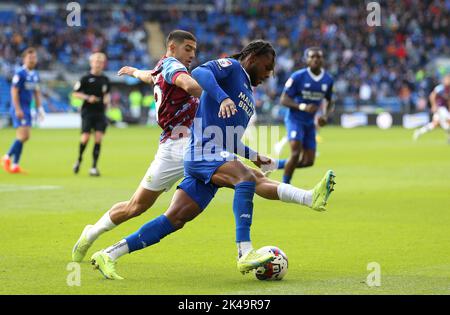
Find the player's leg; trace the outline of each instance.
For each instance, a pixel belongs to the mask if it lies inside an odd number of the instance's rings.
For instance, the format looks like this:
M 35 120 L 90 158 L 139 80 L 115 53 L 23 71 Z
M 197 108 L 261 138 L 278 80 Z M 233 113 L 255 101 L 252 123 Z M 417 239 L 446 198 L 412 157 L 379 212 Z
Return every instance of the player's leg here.
M 24 143 L 29 140 L 30 136 L 32 121 L 31 113 L 27 112 L 24 112 L 24 116 L 21 120 L 16 116 L 13 110 L 10 112 L 14 128 L 16 128 L 16 138 L 12 144 L 8 152 L 3 156 L 2 161 L 3 168 L 8 172 L 15 173 L 21 173 L 22 171 L 20 167 L 19 168 L 19 163 Z M 13 161 L 10 160 L 13 156 Z
M 16 146 L 12 163 L 10 170 L 11 173 L 20 173 L 23 171 L 22 170 L 19 165 L 20 159 L 21 157 L 24 144 L 30 139 L 31 131 L 31 127 L 29 126 L 22 126 L 17 128 L 16 133 L 16 137 L 15 146 Z
M 302 143 L 299 141 L 294 139 L 290 141 L 290 144 L 291 152 L 290 156 L 285 164 L 284 172 L 283 177 L 283 183 L 290 184 L 291 179 L 295 170 L 300 159 L 300 156 L 302 152 Z
M 157 243 L 164 237 L 173 232 L 180 229 L 188 222 L 192 220 L 202 212 L 202 208 L 182 189 L 177 189 L 173 197 L 170 205 L 167 211 L 162 215 L 146 223 L 136 232 L 128 236 L 118 243 L 106 249 L 104 252 L 108 254 L 112 260 L 116 260 L 125 254 L 140 250 Z M 119 245 L 122 244 L 126 244 L 125 248 Z M 122 249 L 118 250 L 117 251 L 118 247 Z
M 416 141 L 423 135 L 435 129 L 439 124 L 439 117 L 437 113 L 434 113 L 432 117 L 432 121 L 425 125 L 415 130 L 413 134 L 413 140 Z
M 256 184 L 256 179 L 252 171 L 239 160 L 235 160 L 226 162 L 216 169 L 214 173 L 211 177 L 211 182 L 220 187 L 234 187 L 233 211 L 235 219 L 236 229 L 236 240 L 238 251 L 238 259 L 237 266 L 239 271 L 244 273 L 256 268 L 274 259 L 272 255 L 257 253 L 253 248 L 250 237 L 250 231 L 253 218 L 253 200 Z
M 91 130 L 93 129 L 92 117 L 88 116 L 82 116 L 81 136 L 80 139 L 79 147 L 78 158 L 76 162 L 73 167 L 74 174 L 78 174 L 81 164 L 83 158 L 83 154 L 89 141 L 90 137 Z
M 84 258 L 87 252 L 94 242 L 103 234 L 108 231 L 110 231 L 122 223 L 147 211 L 154 203 L 163 191 L 151 191 L 140 186 L 133 195 L 130 200 L 116 203 L 93 225 L 87 225 L 82 232 L 72 251 L 72 260 L 76 262 L 81 262 Z
M 104 233 L 113 229 L 118 225 L 147 211 L 164 191 L 168 191 L 179 180 L 183 177 L 184 167 L 182 158 L 184 145 L 188 139 L 181 139 L 174 142 L 166 142 L 159 145 L 155 159 L 151 164 L 144 176 L 138 188 L 130 200 L 117 203 L 110 208 L 95 224 L 86 226 L 74 247 L 72 253 L 73 261 L 81 261 L 85 256 L 88 250 L 96 239 Z
M 314 165 L 316 154 L 316 150 L 314 149 L 308 149 L 304 148 L 302 151 L 301 158 L 298 162 L 296 167 L 299 168 L 301 168 L 310 167 Z
M 297 164 L 297 168 L 301 168 L 310 167 L 314 165 L 316 154 L 316 146 L 317 148 L 316 139 L 316 129 L 314 125 L 310 125 L 308 126 L 303 126 L 302 150 L 301 159 Z
M 288 142 L 288 138 L 286 137 L 284 137 L 274 145 L 274 150 L 277 155 L 280 155 L 281 152 L 284 147 Z
M 29 136 L 29 131 L 28 133 L 24 130 L 28 127 L 19 127 L 16 131 L 16 137 L 11 146 L 10 147 L 9 151 L 3 156 L 2 160 L 2 164 L 5 171 L 10 172 L 11 170 L 12 159 L 14 159 L 14 164 L 18 164 L 19 163 L 23 147 L 24 142 L 28 140 Z
M 104 250 L 94 254 L 91 261 L 102 273 L 106 278 L 113 279 L 123 279 L 115 272 L 115 266 L 116 260 L 125 254 L 140 250 L 157 243 L 163 238 L 169 234 L 181 228 L 187 223 L 199 215 L 212 199 L 217 189 L 211 184 L 208 185 L 198 181 L 195 178 L 189 177 L 184 179 L 175 193 L 170 206 L 164 214 L 143 225 L 139 230 Z
M 90 170 L 90 176 L 100 176 L 100 173 L 97 167 L 98 160 L 100 155 L 101 145 L 104 135 L 104 131 L 97 131 L 96 129 L 95 134 L 95 141 L 93 150 L 92 155 L 93 153 L 93 162 L 92 167 Z

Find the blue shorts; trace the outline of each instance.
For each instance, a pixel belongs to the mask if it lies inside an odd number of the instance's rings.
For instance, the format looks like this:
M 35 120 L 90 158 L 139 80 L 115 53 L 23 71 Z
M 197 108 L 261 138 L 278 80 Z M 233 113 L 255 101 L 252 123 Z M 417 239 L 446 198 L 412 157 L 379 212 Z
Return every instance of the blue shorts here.
M 17 118 L 16 113 L 15 115 L 15 110 L 12 109 L 10 112 L 11 118 L 13 123 L 13 127 L 15 128 L 27 126 L 30 127 L 32 126 L 32 119 L 31 112 L 29 111 L 23 111 L 24 115 L 24 116 L 21 120 Z
M 186 158 L 190 155 L 188 151 L 185 155 L 184 167 L 185 177 L 178 187 L 184 190 L 199 206 L 203 211 L 213 198 L 219 187 L 211 183 L 211 178 L 219 167 L 228 162 L 237 159 L 235 155 L 225 151 L 222 151 L 217 153 L 206 156 L 200 156 L 199 158 L 192 160 Z
M 316 150 L 316 131 L 314 123 L 315 122 L 307 123 L 287 117 L 285 119 L 285 123 L 287 131 L 287 137 L 289 141 L 297 141 L 301 142 L 304 149 L 309 149 Z
M 205 209 L 214 197 L 219 187 L 211 183 L 206 184 L 202 181 L 194 177 L 190 176 L 186 176 L 183 180 L 178 186 L 177 188 L 181 189 L 188 194 L 191 199 L 194 200 L 202 211 Z

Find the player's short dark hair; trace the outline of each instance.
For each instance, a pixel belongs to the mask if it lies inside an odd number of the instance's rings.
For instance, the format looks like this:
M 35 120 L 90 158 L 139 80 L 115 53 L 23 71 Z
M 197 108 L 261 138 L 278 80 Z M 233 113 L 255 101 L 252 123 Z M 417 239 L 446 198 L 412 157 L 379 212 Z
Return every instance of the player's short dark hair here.
M 178 43 L 182 43 L 185 40 L 191 40 L 196 42 L 197 41 L 194 35 L 191 33 L 187 31 L 181 30 L 175 30 L 171 32 L 170 32 L 166 39 L 166 46 L 168 46 L 169 42 L 174 41 Z
M 263 40 L 255 40 L 251 42 L 246 46 L 238 53 L 232 55 L 229 57 L 237 60 L 241 60 L 250 55 L 258 56 L 271 54 L 275 60 L 276 54 L 275 50 L 273 47 L 270 42 Z
M 27 56 L 29 54 L 37 53 L 36 49 L 33 47 L 29 47 L 27 48 L 23 51 L 21 56 L 23 57 L 21 58 L 25 58 L 25 56 Z
M 322 54 L 323 56 L 323 49 L 321 47 L 315 46 L 311 46 L 313 47 L 307 47 L 309 48 L 305 49 L 304 54 L 304 59 L 306 60 L 308 58 L 309 52 L 313 51 L 314 52 L 319 52 L 319 50 Z

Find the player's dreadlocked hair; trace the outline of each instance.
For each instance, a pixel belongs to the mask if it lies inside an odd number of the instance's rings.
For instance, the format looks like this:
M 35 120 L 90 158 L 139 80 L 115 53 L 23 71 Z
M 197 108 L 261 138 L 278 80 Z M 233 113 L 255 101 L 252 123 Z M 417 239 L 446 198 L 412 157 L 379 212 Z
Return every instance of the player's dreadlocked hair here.
M 275 50 L 272 45 L 268 42 L 263 40 L 256 40 L 251 42 L 240 52 L 232 55 L 229 57 L 238 60 L 242 60 L 249 55 L 259 56 L 262 55 L 271 54 L 275 59 L 276 55 L 276 54 Z

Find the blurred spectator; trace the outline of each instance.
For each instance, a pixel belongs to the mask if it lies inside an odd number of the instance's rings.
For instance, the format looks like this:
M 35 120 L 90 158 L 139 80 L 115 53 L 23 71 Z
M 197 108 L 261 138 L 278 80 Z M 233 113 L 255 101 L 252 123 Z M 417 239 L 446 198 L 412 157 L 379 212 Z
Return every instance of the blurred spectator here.
M 175 28 L 192 31 L 198 39 L 198 56 L 194 66 L 209 60 L 225 56 L 240 50 L 250 40 L 262 38 L 272 41 L 277 51 L 277 63 L 274 78 L 264 86 L 269 102 L 261 95 L 262 104 L 275 103 L 292 71 L 304 66 L 303 53 L 308 46 L 320 46 L 324 49 L 327 69 L 335 78 L 335 102 L 354 110 L 359 104 L 390 104 L 395 103 L 408 111 L 422 108 L 424 100 L 441 76 L 450 70 L 444 66 L 432 73 L 429 66 L 441 56 L 450 57 L 450 0 L 379 0 L 382 10 L 380 27 L 371 27 L 367 25 L 366 1 L 335 0 L 187 0 L 182 2 L 174 0 L 152 0 L 144 3 L 139 0 L 120 0 L 113 6 L 106 0 L 78 0 L 83 8 L 82 27 L 67 27 L 65 19 L 59 18 L 68 14 L 62 7 L 47 5 L 49 1 L 32 1 L 16 0 L 17 10 L 3 11 L 0 23 L 0 72 L 9 74 L 19 62 L 19 54 L 25 47 L 32 45 L 36 47 L 40 56 L 39 69 L 67 69 L 74 72 L 88 69 L 87 57 L 92 51 L 103 50 L 108 56 L 108 70 L 116 70 L 123 64 L 149 69 L 160 56 L 149 56 L 145 21 L 159 22 L 165 35 Z M 172 6 L 164 11 L 152 10 L 152 4 L 159 5 L 164 4 Z M 129 108 L 124 107 L 125 102 L 120 102 L 124 116 L 131 116 Z
M 139 89 L 135 89 L 130 92 L 129 96 L 129 100 L 131 116 L 136 119 L 140 119 L 141 113 L 141 106 L 142 104 L 143 96 Z

